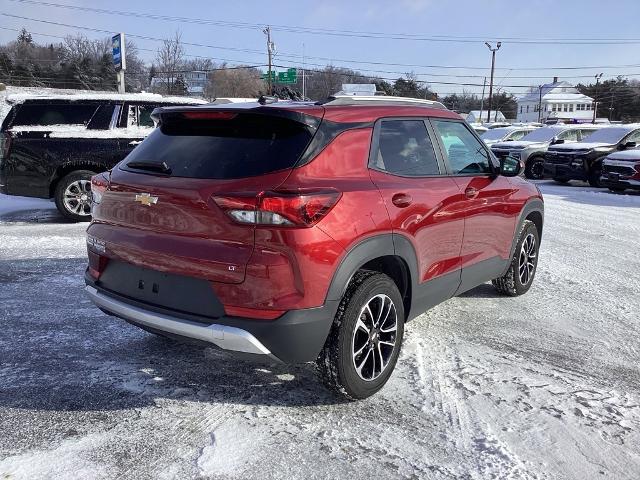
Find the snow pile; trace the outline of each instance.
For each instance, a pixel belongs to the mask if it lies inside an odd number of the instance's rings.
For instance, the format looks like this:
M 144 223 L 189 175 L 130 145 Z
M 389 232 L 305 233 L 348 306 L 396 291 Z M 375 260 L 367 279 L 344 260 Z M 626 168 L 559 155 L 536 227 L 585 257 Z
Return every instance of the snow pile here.
M 143 138 L 149 135 L 153 131 L 153 127 L 137 126 L 131 126 L 127 128 L 119 128 L 103 130 L 101 129 L 87 129 L 83 124 L 77 125 L 61 124 L 63 125 L 25 125 L 12 127 L 10 131 L 14 133 L 20 134 L 24 132 L 46 132 L 44 137 L 55 138 Z

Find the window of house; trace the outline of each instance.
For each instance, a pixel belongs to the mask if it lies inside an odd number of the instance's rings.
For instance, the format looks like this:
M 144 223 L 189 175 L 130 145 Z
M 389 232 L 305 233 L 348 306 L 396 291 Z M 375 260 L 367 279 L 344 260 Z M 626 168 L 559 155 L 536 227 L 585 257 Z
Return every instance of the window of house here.
M 569 104 L 569 112 L 573 112 L 574 110 L 574 104 Z
M 488 174 L 492 172 L 490 156 L 483 143 L 479 141 L 467 128 L 464 123 L 433 119 L 432 121 L 445 147 L 446 154 L 453 174 L 460 175 Z
M 520 113 L 523 113 L 523 107 L 521 104 L 520 109 Z
M 526 108 L 526 112 L 529 113 L 529 105 L 527 105 Z
M 433 145 L 427 131 L 425 124 L 422 120 L 390 120 L 382 122 L 379 135 L 378 155 L 375 163 L 376 167 L 389 173 L 404 176 L 421 176 L 438 175 L 440 172 Z

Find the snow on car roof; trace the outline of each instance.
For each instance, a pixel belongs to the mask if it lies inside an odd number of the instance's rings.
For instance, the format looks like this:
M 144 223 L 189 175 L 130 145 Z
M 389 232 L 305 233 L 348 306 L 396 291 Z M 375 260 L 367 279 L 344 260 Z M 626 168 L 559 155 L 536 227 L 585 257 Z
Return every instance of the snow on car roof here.
M 107 92 L 84 92 L 68 94 L 63 93 L 49 94 L 35 94 L 25 93 L 11 94 L 6 97 L 7 102 L 13 104 L 18 104 L 30 100 L 53 100 L 84 101 L 88 100 L 95 101 L 105 100 L 122 101 L 148 101 L 156 103 L 171 103 L 192 105 L 195 104 L 207 104 L 206 100 L 188 97 L 168 97 L 153 93 L 134 93 L 122 94 Z

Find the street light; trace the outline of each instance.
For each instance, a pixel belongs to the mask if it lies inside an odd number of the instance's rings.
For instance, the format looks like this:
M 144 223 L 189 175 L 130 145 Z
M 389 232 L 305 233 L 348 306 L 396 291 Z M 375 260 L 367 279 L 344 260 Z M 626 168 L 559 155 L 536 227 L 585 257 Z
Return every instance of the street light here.
M 597 116 L 597 107 L 598 103 L 597 99 L 598 95 L 598 87 L 599 81 L 603 75 L 603 73 L 598 73 L 600 74 L 595 75 L 596 82 L 595 89 L 595 97 L 594 101 L 593 118 L 592 123 L 594 123 L 595 124 Z
M 496 46 L 494 48 L 489 42 L 485 42 L 485 44 L 489 49 L 492 53 L 491 74 L 490 78 L 489 95 L 489 100 L 487 116 L 487 122 L 490 122 L 490 115 L 492 108 L 492 95 L 494 75 L 495 59 L 496 51 L 500 49 L 501 45 L 501 42 L 497 42 Z

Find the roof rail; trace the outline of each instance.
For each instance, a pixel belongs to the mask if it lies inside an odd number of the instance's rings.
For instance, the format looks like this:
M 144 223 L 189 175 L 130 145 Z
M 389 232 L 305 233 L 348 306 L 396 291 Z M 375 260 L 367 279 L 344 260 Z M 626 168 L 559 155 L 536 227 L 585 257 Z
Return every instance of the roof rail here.
M 448 110 L 442 103 L 436 101 L 421 99 L 406 97 L 384 96 L 344 95 L 335 95 L 330 97 L 324 102 L 319 102 L 323 105 L 339 106 L 350 105 L 381 105 L 379 106 L 392 105 L 420 106 Z

